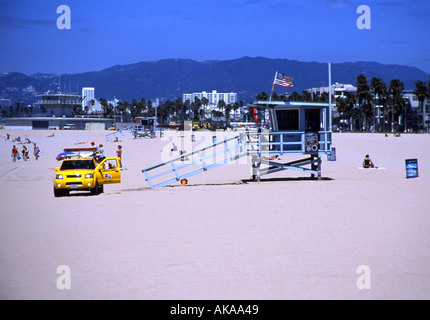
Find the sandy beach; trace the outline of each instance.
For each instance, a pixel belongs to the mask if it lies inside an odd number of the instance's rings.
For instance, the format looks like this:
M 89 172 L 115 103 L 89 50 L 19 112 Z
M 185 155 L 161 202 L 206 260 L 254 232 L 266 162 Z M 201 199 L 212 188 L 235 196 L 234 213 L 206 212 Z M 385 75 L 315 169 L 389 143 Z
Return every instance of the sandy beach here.
M 189 179 L 189 185 L 149 189 L 141 169 L 161 161 L 161 150 L 172 143 L 163 139 L 135 139 L 131 136 L 124 136 L 119 143 L 106 141 L 107 131 L 55 131 L 55 137 L 48 137 L 53 131 L 0 130 L 0 181 L 1 187 L 0 218 L 0 299 L 258 299 L 430 299 L 430 198 L 427 193 L 430 183 L 430 134 L 396 136 L 379 134 L 336 133 L 332 141 L 337 153 L 337 161 L 327 161 L 327 156 L 322 156 L 322 182 L 295 178 L 308 176 L 297 172 L 283 171 L 267 178 L 291 177 L 293 179 L 243 183 L 251 174 L 251 165 L 247 163 L 228 164 Z M 65 149 L 92 140 L 103 143 L 106 156 L 114 156 L 118 144 L 122 145 L 124 168 L 121 184 L 105 185 L 103 194 L 92 196 L 85 193 L 58 198 L 53 195 L 54 168 L 60 165 L 55 157 Z M 10 154 L 14 143 L 5 140 L 6 133 L 36 142 L 42 151 L 41 158 L 36 162 L 29 144 L 30 160 L 13 163 Z M 57 286 L 58 266 L 69 266 L 71 274 L 71 289 L 61 290 Z M 369 266 L 371 289 L 359 289 L 357 267 Z M 419 178 L 406 179 L 405 159 L 418 158 Z M 369 154 L 375 164 L 384 170 L 359 170 L 365 154 Z M 21 152 L 23 145 L 16 144 Z

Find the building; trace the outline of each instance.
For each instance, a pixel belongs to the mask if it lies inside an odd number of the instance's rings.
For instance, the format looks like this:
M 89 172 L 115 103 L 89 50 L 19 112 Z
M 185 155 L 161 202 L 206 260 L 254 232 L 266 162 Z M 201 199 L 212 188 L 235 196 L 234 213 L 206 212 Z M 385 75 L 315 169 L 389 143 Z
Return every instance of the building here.
M 76 94 L 58 93 L 54 93 L 48 92 L 44 94 L 37 95 L 37 101 L 36 106 L 40 107 L 47 116 L 64 117 L 62 116 L 69 117 L 74 116 L 76 108 L 82 105 L 82 97 Z
M 218 109 L 218 104 L 220 101 L 224 101 L 226 105 L 233 104 L 237 102 L 237 93 L 229 92 L 231 93 L 219 93 L 214 89 L 211 94 L 205 91 L 198 93 L 183 94 L 183 102 L 187 101 L 194 102 L 197 97 L 200 101 L 204 98 L 208 99 L 208 104 L 202 105 L 202 108 L 206 114 L 206 118 L 209 118 L 212 111 L 223 111 Z M 232 110 L 231 113 L 231 117 L 235 118 L 240 116 L 240 110 L 236 111 Z
M 205 91 L 198 93 L 183 94 L 183 102 L 187 101 L 194 102 L 194 101 L 196 97 L 201 100 L 205 97 L 209 102 L 208 104 L 213 106 L 217 106 L 219 101 L 223 101 L 227 104 L 232 104 L 236 102 L 237 102 L 237 93 L 219 93 L 215 90 L 213 90 L 211 94 Z
M 356 87 L 350 84 L 336 83 L 332 85 L 332 94 L 334 95 L 335 99 L 340 98 L 345 98 L 345 94 L 348 93 L 356 93 L 357 89 Z M 324 92 L 328 93 L 329 91 L 329 87 L 320 87 L 316 88 L 312 88 L 305 90 L 311 93 L 313 99 L 314 95 L 321 96 Z
M 78 130 L 106 130 L 114 125 L 114 119 L 91 116 L 80 116 L 78 117 L 31 117 L 9 118 L 5 118 L 5 130 L 12 130 L 16 129 L 20 130 L 61 130 L 68 126 Z
M 85 110 L 85 107 L 88 107 L 91 112 L 93 112 L 93 105 L 91 104 L 91 100 L 94 100 L 95 102 L 95 88 L 93 87 L 83 87 L 82 90 L 82 109 Z

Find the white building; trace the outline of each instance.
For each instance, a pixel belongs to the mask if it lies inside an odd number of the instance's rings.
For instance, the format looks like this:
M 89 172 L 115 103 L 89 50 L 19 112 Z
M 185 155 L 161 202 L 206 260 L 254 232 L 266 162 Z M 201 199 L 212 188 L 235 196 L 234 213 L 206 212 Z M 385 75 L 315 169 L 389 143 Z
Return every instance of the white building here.
M 357 89 L 356 87 L 350 84 L 336 83 L 332 85 L 332 94 L 334 95 L 335 99 L 340 98 L 345 98 L 345 93 L 349 92 L 352 93 L 356 93 Z M 325 92 L 328 93 L 329 91 L 329 87 L 328 86 L 326 87 L 311 88 L 306 90 L 306 91 L 310 92 L 312 96 L 317 95 L 321 96 L 320 95 Z
M 187 101 L 194 102 L 195 98 L 196 97 L 200 99 L 206 98 L 209 102 L 208 104 L 216 107 L 217 106 L 219 101 L 223 101 L 227 104 L 232 104 L 236 102 L 237 102 L 237 93 L 219 93 L 215 90 L 213 90 L 211 94 L 205 91 L 198 93 L 183 94 L 183 102 Z
M 82 90 L 82 99 L 83 97 L 82 103 L 82 107 L 84 111 L 86 106 L 90 108 L 90 112 L 93 112 L 97 110 L 93 110 L 92 111 L 93 107 L 91 104 L 91 100 L 94 100 L 95 102 L 95 88 L 93 87 L 83 87 Z

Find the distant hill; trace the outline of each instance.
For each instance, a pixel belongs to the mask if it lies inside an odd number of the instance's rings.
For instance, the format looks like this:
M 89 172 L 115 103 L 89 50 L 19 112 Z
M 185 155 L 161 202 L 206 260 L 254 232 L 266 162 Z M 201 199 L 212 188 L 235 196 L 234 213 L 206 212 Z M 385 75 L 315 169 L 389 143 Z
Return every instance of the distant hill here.
M 108 99 L 115 97 L 122 100 L 141 99 L 171 99 L 181 98 L 183 93 L 188 93 L 217 90 L 219 92 L 237 92 L 239 100 L 246 102 L 252 101 L 261 91 L 270 92 L 274 77 L 276 71 L 294 77 L 294 87 L 286 89 L 281 87 L 276 87 L 277 94 L 296 91 L 301 93 L 304 89 L 328 85 L 328 67 L 326 63 L 306 62 L 283 59 L 272 59 L 261 57 L 244 57 L 237 59 L 220 61 L 216 60 L 199 62 L 187 59 L 169 59 L 125 65 L 117 65 L 104 70 L 75 74 L 54 75 L 50 74 L 40 74 L 28 76 L 17 73 L 0 74 L 0 99 L 5 95 L 12 95 L 18 99 L 25 88 L 32 86 L 39 94 L 49 89 L 55 90 L 61 81 L 62 91 L 76 91 L 85 86 L 96 87 L 96 97 Z M 397 65 L 386 65 L 374 62 L 350 62 L 332 64 L 332 82 L 356 84 L 355 78 L 361 73 L 367 76 L 369 82 L 372 77 L 380 77 L 388 84 L 391 79 L 398 78 L 404 83 L 406 89 L 414 89 L 416 80 L 428 81 L 430 75 L 414 67 Z

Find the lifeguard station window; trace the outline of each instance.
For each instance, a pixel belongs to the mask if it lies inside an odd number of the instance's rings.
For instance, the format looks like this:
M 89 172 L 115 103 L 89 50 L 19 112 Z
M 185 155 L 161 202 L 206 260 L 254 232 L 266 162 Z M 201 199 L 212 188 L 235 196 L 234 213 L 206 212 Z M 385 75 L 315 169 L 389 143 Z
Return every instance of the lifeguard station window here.
M 276 115 L 278 127 L 279 132 L 280 131 L 298 131 L 299 129 L 299 110 L 293 109 L 295 110 L 276 110 Z
M 320 119 L 320 109 L 306 109 L 305 112 L 305 131 L 310 132 L 316 132 L 320 131 L 321 126 Z

